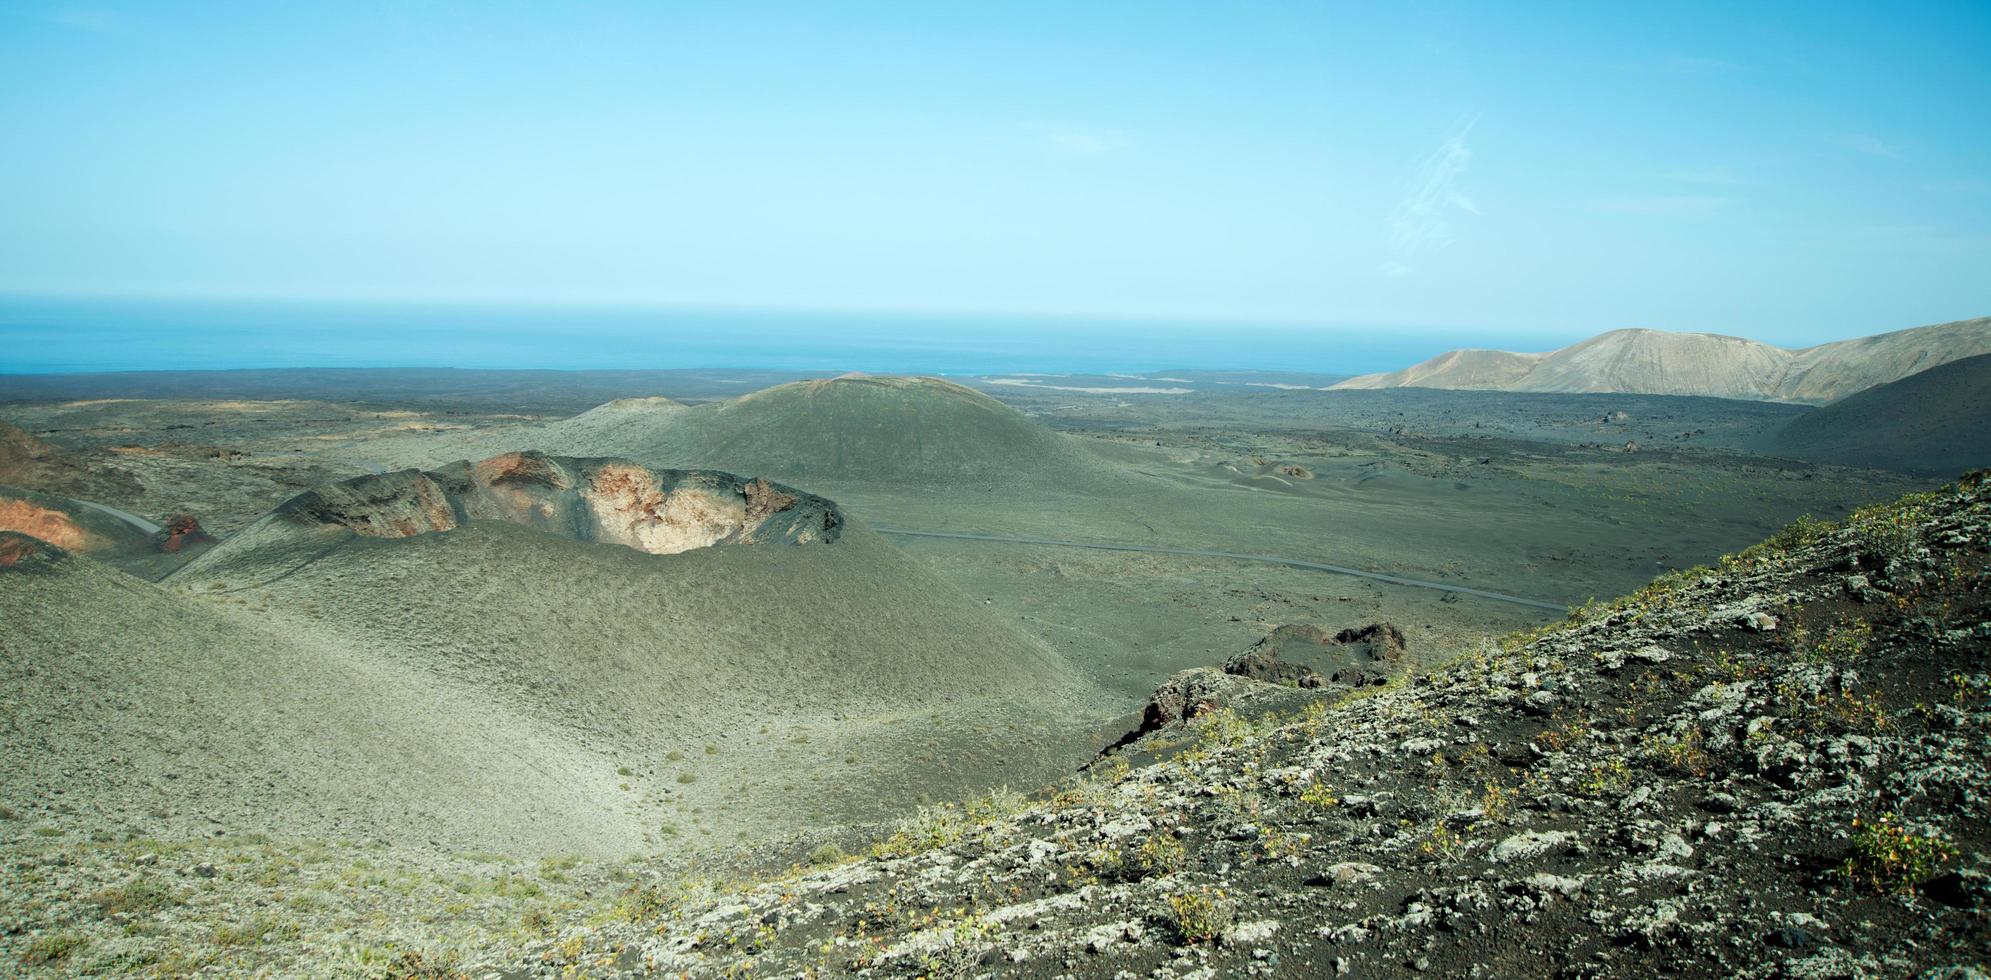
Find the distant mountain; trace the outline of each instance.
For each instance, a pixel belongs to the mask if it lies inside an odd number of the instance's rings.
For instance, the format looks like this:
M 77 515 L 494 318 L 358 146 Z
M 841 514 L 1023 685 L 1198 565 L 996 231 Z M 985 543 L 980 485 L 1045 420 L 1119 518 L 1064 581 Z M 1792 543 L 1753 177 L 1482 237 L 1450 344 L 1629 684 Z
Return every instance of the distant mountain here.
M 1890 383 L 1877 386 L 1796 418 L 1773 438 L 1767 450 L 1777 455 L 1909 471 L 1951 474 L 1991 464 L 1991 355 L 1980 355 L 1947 363 Z
M 1525 377 L 1546 355 L 1477 349 L 1451 351 L 1396 372 L 1358 376 L 1332 385 L 1338 389 L 1373 389 L 1399 387 L 1423 387 L 1492 390 L 1507 389 Z
M 1451 351 L 1400 371 L 1356 377 L 1333 386 L 1344 390 L 1415 387 L 1571 393 L 1600 392 L 1687 395 L 1818 403 L 1827 402 L 1961 358 L 1991 352 L 1991 318 L 1978 318 L 1842 341 L 1794 351 L 1734 336 L 1635 329 L 1614 330 L 1543 355 L 1479 350 Z

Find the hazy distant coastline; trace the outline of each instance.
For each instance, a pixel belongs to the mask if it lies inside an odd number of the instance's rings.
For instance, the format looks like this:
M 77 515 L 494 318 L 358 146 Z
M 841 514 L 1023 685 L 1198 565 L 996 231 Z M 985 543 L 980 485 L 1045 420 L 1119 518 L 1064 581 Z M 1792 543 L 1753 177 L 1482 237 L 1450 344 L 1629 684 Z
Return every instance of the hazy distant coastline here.
M 1450 346 L 1490 343 L 1534 350 L 1576 338 L 1545 334 L 1488 335 L 1484 330 L 1431 328 L 1427 330 L 995 316 L 780 312 L 651 308 L 407 305 L 343 303 L 89 300 L 0 298 L 0 374 L 303 367 L 452 367 L 502 369 L 756 368 L 798 371 L 957 374 L 1154 372 L 1174 367 L 1303 371 L 1343 374 L 1390 370 Z

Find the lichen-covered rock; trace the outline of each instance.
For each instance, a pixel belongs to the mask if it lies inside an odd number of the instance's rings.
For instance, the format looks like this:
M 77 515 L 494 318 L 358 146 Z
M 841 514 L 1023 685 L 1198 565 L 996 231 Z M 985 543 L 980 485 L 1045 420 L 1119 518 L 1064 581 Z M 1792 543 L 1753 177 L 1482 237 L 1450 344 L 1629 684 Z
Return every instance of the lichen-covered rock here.
M 1682 575 L 1550 629 L 1465 655 L 1417 681 L 1360 692 L 1322 710 L 1290 707 L 1205 725 L 1242 700 L 1331 696 L 1204 669 L 1175 675 L 1147 705 L 1149 724 L 1206 728 L 1192 748 L 1146 768 L 1106 770 L 1020 809 L 981 807 L 914 820 L 875 855 L 836 869 L 743 885 L 651 916 L 538 942 L 504 970 L 550 978 L 570 969 L 621 975 L 1167 977 L 1270 976 L 1967 976 L 1991 946 L 1991 771 L 1984 749 L 1991 709 L 1991 492 L 1974 480 L 1857 516 L 1849 527 L 1792 536 L 1724 564 L 1721 575 Z M 1849 596 L 1844 571 L 1877 525 L 1913 540 L 1896 578 L 1919 573 L 1921 586 L 1882 604 Z

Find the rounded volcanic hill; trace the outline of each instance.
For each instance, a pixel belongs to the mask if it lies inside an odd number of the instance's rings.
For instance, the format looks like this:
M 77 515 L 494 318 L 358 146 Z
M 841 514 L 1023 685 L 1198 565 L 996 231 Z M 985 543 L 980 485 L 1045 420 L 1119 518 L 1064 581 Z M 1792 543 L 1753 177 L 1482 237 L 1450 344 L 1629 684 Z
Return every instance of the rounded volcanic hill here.
M 365 477 L 302 494 L 166 580 L 191 602 L 247 603 L 264 630 L 357 652 L 403 683 L 464 692 L 469 703 L 515 716 L 561 751 L 597 755 L 627 786 L 600 825 L 573 838 L 596 852 L 657 843 L 698 815 L 749 835 L 876 818 L 930 799 L 969 795 L 996 784 L 1038 785 L 1084 759 L 1094 721 L 1110 713 L 1067 663 L 820 498 L 777 484 L 708 471 L 657 471 L 620 460 L 582 460 L 523 453 L 445 468 Z M 529 841 L 501 835 L 494 844 L 577 848 L 535 831 Z M 472 815 L 452 840 L 471 847 L 481 826 Z M 324 697 L 371 697 L 358 689 L 323 693 Z
M 1116 469 L 1069 439 L 981 392 L 937 378 L 848 376 L 787 384 L 676 414 L 652 429 L 644 444 L 625 447 L 633 458 L 765 474 L 800 484 L 917 486 L 968 489 L 1025 485 L 1074 486 L 1117 477 Z
M 1991 465 L 1991 353 L 1956 360 L 1862 391 L 1794 419 L 1771 439 L 1765 450 L 1774 454 L 1819 461 L 1927 473 L 1954 474 L 1967 469 Z
M 1708 395 L 1720 398 L 1771 398 L 1790 358 L 1789 352 L 1744 338 L 1704 333 L 1676 333 L 1644 329 L 1613 330 L 1546 355 L 1509 390 L 1564 393 L 1601 392 Z

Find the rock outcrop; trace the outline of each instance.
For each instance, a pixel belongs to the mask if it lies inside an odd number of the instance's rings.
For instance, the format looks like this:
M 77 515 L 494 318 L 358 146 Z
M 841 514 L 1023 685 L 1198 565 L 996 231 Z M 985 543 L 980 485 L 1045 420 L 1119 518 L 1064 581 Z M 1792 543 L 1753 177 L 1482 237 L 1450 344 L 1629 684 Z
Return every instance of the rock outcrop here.
M 1399 628 L 1387 622 L 1330 632 L 1315 625 L 1283 625 L 1250 648 L 1230 658 L 1222 667 L 1225 673 L 1301 688 L 1320 688 L 1330 683 L 1353 686 L 1385 683 L 1405 666 L 1406 638 Z
M 152 537 L 159 551 L 169 554 L 177 554 L 214 544 L 218 539 L 208 534 L 193 514 L 177 513 L 166 517 L 162 529 Z

